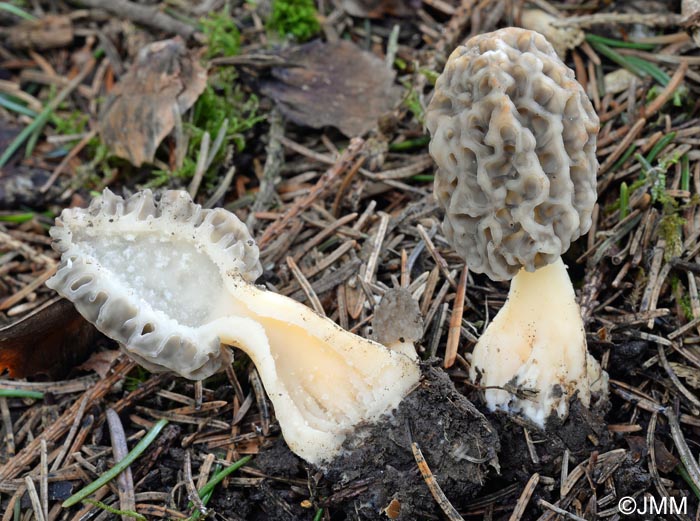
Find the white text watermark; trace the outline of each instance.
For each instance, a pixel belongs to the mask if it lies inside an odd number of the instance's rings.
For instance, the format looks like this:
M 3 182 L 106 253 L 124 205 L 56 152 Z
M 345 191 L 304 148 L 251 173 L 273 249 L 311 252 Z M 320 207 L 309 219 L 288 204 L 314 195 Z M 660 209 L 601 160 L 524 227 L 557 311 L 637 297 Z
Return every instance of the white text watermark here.
M 637 514 L 642 515 L 648 514 L 657 515 L 687 514 L 687 497 L 680 498 L 670 497 L 657 498 L 649 495 L 645 495 L 635 498 L 627 496 L 621 498 L 618 503 L 618 507 L 620 514 L 625 515 Z

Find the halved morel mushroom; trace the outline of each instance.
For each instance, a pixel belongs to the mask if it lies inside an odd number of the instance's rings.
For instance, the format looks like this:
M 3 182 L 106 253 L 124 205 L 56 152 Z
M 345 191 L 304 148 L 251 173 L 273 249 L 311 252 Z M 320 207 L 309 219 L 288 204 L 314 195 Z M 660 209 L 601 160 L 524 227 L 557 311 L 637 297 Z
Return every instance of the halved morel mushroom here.
M 426 112 L 426 124 L 431 134 L 430 152 L 439 167 L 435 177 L 435 196 L 445 211 L 443 229 L 448 240 L 474 273 L 484 273 L 494 280 L 513 280 L 507 302 L 484 333 L 473 351 L 471 378 L 483 386 L 489 407 L 520 412 L 542 426 L 551 415 L 565 418 L 571 398 L 576 395 L 586 407 L 591 403 L 591 394 L 607 392 L 607 376 L 588 353 L 584 328 L 575 294 L 561 256 L 591 225 L 591 217 L 596 198 L 596 138 L 600 121 L 581 86 L 541 33 L 512 27 L 474 37 L 453 52 L 436 84 L 434 96 Z M 535 392 L 511 393 L 518 388 Z
M 336 455 L 347 434 L 359 423 L 375 421 L 398 405 L 402 398 L 417 384 L 420 374 L 414 350 L 394 351 L 348 332 L 297 301 L 256 287 L 253 283 L 261 273 L 257 247 L 245 226 L 236 216 L 223 209 L 206 210 L 193 203 L 186 191 L 167 191 L 157 201 L 148 189 L 125 200 L 107 190 L 86 209 L 65 209 L 51 232 L 55 249 L 62 253 L 61 266 L 47 285 L 75 303 L 76 308 L 102 332 L 119 342 L 129 355 L 151 371 L 172 371 L 189 379 L 203 379 L 220 370 L 230 359 L 229 351 L 221 345 L 234 345 L 248 354 L 257 367 L 287 443 L 294 452 L 311 463 L 325 462 Z

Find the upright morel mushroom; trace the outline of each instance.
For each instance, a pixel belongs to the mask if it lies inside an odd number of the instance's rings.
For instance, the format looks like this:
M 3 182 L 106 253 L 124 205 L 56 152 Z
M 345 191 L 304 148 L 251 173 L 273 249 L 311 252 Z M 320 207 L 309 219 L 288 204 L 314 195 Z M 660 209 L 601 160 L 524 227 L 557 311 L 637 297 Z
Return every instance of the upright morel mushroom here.
M 568 403 L 575 393 L 584 405 L 590 405 L 591 390 L 605 391 L 607 378 L 596 361 L 588 355 L 584 328 L 572 285 L 560 256 L 591 226 L 591 215 L 596 199 L 596 173 L 598 165 L 595 152 L 599 119 L 572 71 L 561 62 L 551 45 L 539 33 L 517 28 L 508 28 L 474 37 L 453 52 L 436 84 L 434 95 L 426 114 L 426 124 L 432 136 L 430 151 L 439 167 L 435 179 L 435 195 L 445 211 L 444 234 L 473 272 L 486 274 L 493 280 L 513 279 L 507 302 L 487 328 L 473 351 L 471 378 L 484 388 L 488 407 L 519 411 L 541 426 L 552 413 L 562 418 L 568 413 Z M 509 392 L 518 388 L 536 393 Z
M 102 332 L 118 341 L 133 358 L 152 371 L 171 371 L 190 379 L 205 379 L 231 360 L 222 344 L 237 346 L 248 354 L 257 367 L 287 443 L 294 452 L 313 464 L 333 459 L 349 431 L 361 421 L 374 421 L 394 408 L 417 383 L 420 375 L 415 352 L 403 344 L 401 353 L 352 334 L 298 302 L 252 285 L 261 272 L 257 248 L 246 227 L 232 214 L 222 209 L 204 210 L 183 191 L 166 191 L 158 202 L 148 190 L 124 200 L 107 190 L 86 209 L 66 209 L 51 230 L 55 249 L 62 253 L 61 266 L 47 285 L 74 303 L 77 309 Z

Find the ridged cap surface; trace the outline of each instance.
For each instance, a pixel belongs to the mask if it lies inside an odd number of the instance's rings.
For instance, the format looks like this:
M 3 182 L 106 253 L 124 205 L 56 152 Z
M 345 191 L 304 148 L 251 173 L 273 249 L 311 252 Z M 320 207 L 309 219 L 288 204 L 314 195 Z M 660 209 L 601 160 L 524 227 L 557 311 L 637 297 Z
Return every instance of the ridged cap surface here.
M 426 125 L 431 135 L 430 152 L 438 166 L 435 181 L 435 196 L 445 210 L 444 233 L 458 254 L 463 257 L 472 271 L 486 274 L 493 280 L 510 280 L 522 267 L 531 272 L 553 262 L 581 235 L 588 231 L 596 198 L 596 174 L 598 166 L 595 151 L 599 120 L 587 96 L 571 70 L 563 63 L 543 36 L 536 32 L 517 28 L 506 28 L 472 38 L 453 52 L 436 83 L 435 92 L 426 113 Z

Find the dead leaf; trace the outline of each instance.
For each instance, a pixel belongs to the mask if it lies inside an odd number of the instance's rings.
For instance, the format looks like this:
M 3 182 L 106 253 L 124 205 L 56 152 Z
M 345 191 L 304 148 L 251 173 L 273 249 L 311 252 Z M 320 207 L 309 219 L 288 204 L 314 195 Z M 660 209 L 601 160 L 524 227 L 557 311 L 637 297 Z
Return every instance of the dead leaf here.
M 662 473 L 668 474 L 678 465 L 679 461 L 666 447 L 660 440 L 655 439 L 654 443 L 655 461 L 658 468 Z M 639 461 L 643 458 L 648 457 L 648 445 L 645 437 L 637 436 L 628 436 L 625 438 L 630 448 L 634 461 Z
M 349 15 L 357 17 L 377 19 L 387 16 L 402 17 L 407 17 L 415 13 L 421 5 L 420 1 L 412 0 L 341 0 L 341 6 Z
M 390 502 L 387 507 L 383 509 L 386 516 L 390 519 L 395 519 L 399 517 L 401 512 L 401 504 L 399 500 L 394 497 Z
M 654 439 L 655 455 L 655 460 L 658 468 L 662 473 L 667 474 L 673 471 L 677 467 L 680 462 L 666 447 L 661 441 Z
M 82 360 L 93 347 L 98 334 L 97 330 L 78 313 L 70 301 L 61 298 L 57 298 L 49 301 L 13 324 L 0 328 L 0 374 L 7 372 L 11 378 L 23 378 L 31 376 L 45 375 L 55 379 L 63 376 Z
M 38 20 L 24 21 L 17 25 L 7 29 L 7 37 L 6 41 L 9 47 L 16 49 L 25 49 L 44 50 L 64 47 L 71 44 L 74 37 L 74 33 L 71 19 L 69 16 L 57 15 L 48 15 Z
M 283 68 L 278 67 L 272 69 L 273 80 L 263 83 L 262 92 L 275 100 L 284 114 L 295 123 L 315 128 L 333 126 L 349 137 L 362 135 L 377 126 L 377 119 L 384 113 L 392 109 L 401 91 L 394 83 L 394 74 L 379 57 L 364 51 L 349 41 L 341 40 L 335 43 L 324 43 L 318 40 L 299 47 L 285 55 L 290 62 L 299 66 Z
M 139 52 L 136 61 L 110 94 L 101 111 L 99 129 L 101 137 L 115 155 L 128 160 L 136 166 L 153 161 L 157 147 L 175 126 L 176 117 L 191 107 L 205 89 L 207 80 L 206 70 L 199 64 L 196 57 L 188 51 L 180 37 L 149 44 Z
M 92 353 L 86 361 L 76 367 L 76 369 L 91 372 L 98 374 L 101 378 L 105 378 L 109 373 L 110 368 L 116 358 L 118 358 L 121 354 L 119 350 L 106 350 Z

